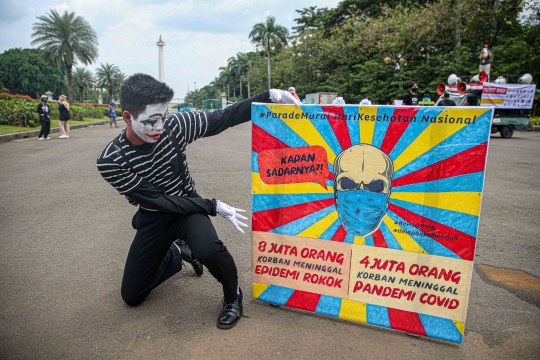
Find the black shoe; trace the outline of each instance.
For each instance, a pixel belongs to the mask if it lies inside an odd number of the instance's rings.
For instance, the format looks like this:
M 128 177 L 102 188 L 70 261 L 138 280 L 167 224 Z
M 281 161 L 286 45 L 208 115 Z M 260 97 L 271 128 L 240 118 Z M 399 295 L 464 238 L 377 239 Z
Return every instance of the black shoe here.
M 177 239 L 176 241 L 175 239 L 175 244 L 180 248 L 181 254 L 181 259 L 191 264 L 195 272 L 200 277 L 203 273 L 203 266 L 198 260 L 193 257 L 190 249 L 188 246 L 183 240 Z
M 221 329 L 229 329 L 235 326 L 242 316 L 243 314 L 242 299 L 243 295 L 238 293 L 236 301 L 228 304 L 224 304 L 223 309 L 220 314 L 218 318 L 217 327 Z

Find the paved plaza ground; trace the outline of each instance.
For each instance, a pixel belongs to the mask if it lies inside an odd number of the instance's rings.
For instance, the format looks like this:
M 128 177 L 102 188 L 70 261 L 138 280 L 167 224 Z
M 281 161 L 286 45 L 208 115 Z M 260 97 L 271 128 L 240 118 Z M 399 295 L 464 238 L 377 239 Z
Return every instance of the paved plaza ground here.
M 64 358 L 69 359 L 104 358 L 142 359 L 447 359 L 539 359 L 540 350 L 540 133 L 516 133 L 512 139 L 491 138 L 485 189 L 464 341 L 461 347 L 395 332 L 276 307 L 250 299 L 250 233 L 240 234 L 224 218 L 213 218 L 216 229 L 237 261 L 241 286 L 246 294 L 244 319 L 230 331 L 216 329 L 216 320 L 221 307 L 221 288 L 208 272 L 198 279 L 190 268 L 181 272 L 155 290 L 141 306 L 132 309 L 123 303 L 119 292 L 126 255 L 135 232 L 131 226 L 131 218 L 136 209 L 103 180 L 96 169 L 95 162 L 101 150 L 119 131 L 106 125 L 72 131 L 70 139 L 39 141 L 34 138 L 0 144 L 0 359 Z M 251 146 L 250 124 L 243 124 L 215 137 L 197 141 L 188 147 L 189 166 L 202 197 L 217 198 L 236 207 L 251 210 L 250 150 Z

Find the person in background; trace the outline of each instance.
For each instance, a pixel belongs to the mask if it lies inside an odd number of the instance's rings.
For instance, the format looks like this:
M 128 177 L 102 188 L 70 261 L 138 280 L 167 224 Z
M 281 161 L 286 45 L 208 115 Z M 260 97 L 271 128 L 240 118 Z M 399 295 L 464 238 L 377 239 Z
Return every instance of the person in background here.
M 49 134 L 50 130 L 50 108 L 47 104 L 48 98 L 45 94 L 40 97 L 41 102 L 37 107 L 37 111 L 39 115 L 39 120 L 42 127 L 41 128 L 38 138 L 38 140 L 43 140 L 45 139 L 50 140 Z
M 288 90 L 298 101 L 301 101 L 296 92 L 295 88 L 291 86 Z
M 59 139 L 64 139 L 69 138 L 69 127 L 70 113 L 69 104 L 66 99 L 66 95 L 60 95 L 58 104 L 59 116 L 59 125 L 61 136 L 60 134 Z
M 419 98 L 418 91 L 418 86 L 417 82 L 411 82 L 409 85 L 409 92 L 404 96 L 403 101 L 403 105 L 416 106 L 418 105 Z
M 335 105 L 344 105 L 346 104 L 342 96 L 342 94 L 340 91 L 335 99 L 334 99 L 332 104 Z
M 479 68 L 479 72 L 483 71 L 487 74 L 488 78 L 488 83 L 489 81 L 490 73 L 490 69 L 493 57 L 492 53 L 489 51 L 489 47 L 486 43 L 482 49 L 482 50 L 479 56 L 480 63 Z
M 110 126 L 112 129 L 112 123 L 114 122 L 116 128 L 118 128 L 116 118 L 116 113 L 115 104 L 111 102 L 109 107 L 108 108 L 108 112 L 110 119 Z
M 442 106 L 456 106 L 456 103 L 451 99 L 450 98 L 450 94 L 447 92 L 445 92 L 443 96 L 443 99 L 441 103 Z
M 359 104 L 362 105 L 372 105 L 372 102 L 368 99 L 368 95 L 366 94 L 363 99 Z

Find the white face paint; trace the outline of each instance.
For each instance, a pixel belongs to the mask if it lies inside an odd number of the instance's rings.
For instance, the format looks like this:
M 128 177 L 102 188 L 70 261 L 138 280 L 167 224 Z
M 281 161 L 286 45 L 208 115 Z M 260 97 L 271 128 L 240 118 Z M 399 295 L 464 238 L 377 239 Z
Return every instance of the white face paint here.
M 144 111 L 140 113 L 137 119 L 134 119 L 131 115 L 132 128 L 135 133 L 144 141 L 148 143 L 154 143 L 159 140 L 160 136 L 163 131 L 163 122 L 168 114 L 168 108 L 167 103 L 159 103 L 157 104 L 149 104 Z

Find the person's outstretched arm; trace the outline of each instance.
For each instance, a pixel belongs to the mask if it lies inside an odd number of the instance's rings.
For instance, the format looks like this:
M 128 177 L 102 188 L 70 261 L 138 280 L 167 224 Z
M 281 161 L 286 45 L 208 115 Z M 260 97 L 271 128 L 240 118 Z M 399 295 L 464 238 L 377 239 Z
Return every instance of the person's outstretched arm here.
M 169 117 L 171 129 L 181 143 L 188 144 L 202 137 L 207 137 L 216 135 L 231 127 L 244 123 L 251 120 L 251 105 L 256 102 L 261 103 L 294 104 L 301 105 L 301 102 L 295 99 L 289 92 L 276 89 L 270 89 L 250 98 L 238 102 L 222 110 L 218 110 L 211 112 L 203 112 L 195 113 L 191 112 L 175 113 Z

